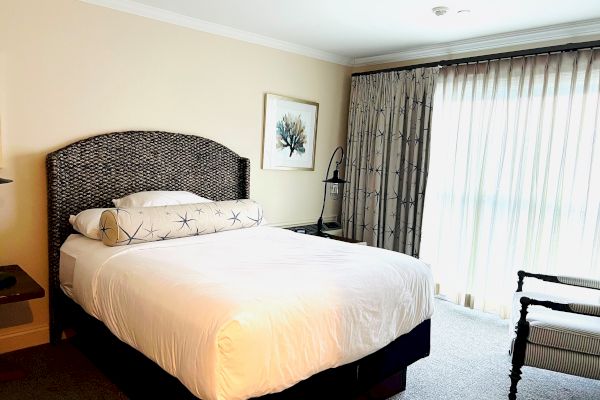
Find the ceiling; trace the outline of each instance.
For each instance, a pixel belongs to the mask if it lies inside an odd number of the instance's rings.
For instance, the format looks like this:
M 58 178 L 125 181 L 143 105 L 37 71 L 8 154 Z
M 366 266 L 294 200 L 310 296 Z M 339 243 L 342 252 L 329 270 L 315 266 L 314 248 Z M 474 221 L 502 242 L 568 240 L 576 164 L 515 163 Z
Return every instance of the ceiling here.
M 490 35 L 504 34 L 495 38 L 505 39 L 508 45 L 525 37 L 529 39 L 558 38 L 557 31 L 565 38 L 600 33 L 600 0 L 369 0 L 129 0 L 82 0 L 92 3 L 189 26 L 194 25 L 201 30 L 211 31 L 253 42 L 271 42 L 272 46 L 299 52 L 303 49 L 317 58 L 330 58 L 341 63 L 358 64 L 385 59 L 384 55 L 400 53 L 416 49 L 440 48 L 447 44 L 479 43 L 478 37 L 490 41 Z M 447 6 L 450 10 L 444 17 L 435 16 L 430 9 L 436 6 Z M 467 8 L 469 13 L 456 13 Z

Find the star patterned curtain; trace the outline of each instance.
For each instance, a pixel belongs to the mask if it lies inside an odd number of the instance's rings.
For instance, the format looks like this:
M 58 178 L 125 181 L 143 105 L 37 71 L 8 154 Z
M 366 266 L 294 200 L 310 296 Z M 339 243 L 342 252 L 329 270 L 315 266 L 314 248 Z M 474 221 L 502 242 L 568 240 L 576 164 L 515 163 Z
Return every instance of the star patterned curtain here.
M 366 242 L 370 245 L 397 251 L 413 256 L 419 255 L 422 216 L 429 157 L 431 107 L 435 78 L 439 68 L 418 68 L 411 70 L 395 71 L 353 76 L 351 85 L 345 177 L 350 183 L 345 185 L 342 207 L 342 226 L 346 236 Z

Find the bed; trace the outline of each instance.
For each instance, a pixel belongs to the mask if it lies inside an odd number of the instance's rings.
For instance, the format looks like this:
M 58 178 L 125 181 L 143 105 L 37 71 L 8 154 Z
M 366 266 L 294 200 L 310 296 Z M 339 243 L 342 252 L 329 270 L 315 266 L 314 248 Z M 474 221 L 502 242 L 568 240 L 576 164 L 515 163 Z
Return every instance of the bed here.
M 55 151 L 47 157 L 48 179 L 51 343 L 58 343 L 65 327 L 77 328 L 81 321 L 103 321 L 94 325 L 146 355 L 140 359 L 158 364 L 169 375 L 173 375 L 195 395 L 206 400 L 248 398 L 324 398 L 326 392 L 342 398 L 386 398 L 406 388 L 406 366 L 429 354 L 430 318 L 433 309 L 430 278 L 419 261 L 403 255 L 295 233 L 272 227 L 258 227 L 176 240 L 113 248 L 73 233 L 67 217 L 88 208 L 111 207 L 110 200 L 134 192 L 150 190 L 185 190 L 216 200 L 233 200 L 249 198 L 249 161 L 214 141 L 196 136 L 161 132 L 124 132 L 96 136 Z M 200 322 L 201 318 L 182 311 L 186 308 L 207 310 L 202 315 L 234 315 L 233 320 Z M 390 272 L 382 278 L 367 269 L 375 256 Z M 234 243 L 238 243 L 238 253 L 230 252 L 230 263 L 214 261 Z M 75 274 L 65 274 L 65 258 L 77 259 Z M 277 243 L 284 251 L 268 251 L 271 243 Z M 198 324 L 200 331 L 191 331 L 190 324 Z M 199 276 L 211 285 L 198 285 Z M 222 302 L 234 310 L 222 311 Z M 222 340 L 211 340 L 216 331 Z M 214 324 L 216 330 L 203 329 Z M 384 302 L 390 308 L 382 312 Z

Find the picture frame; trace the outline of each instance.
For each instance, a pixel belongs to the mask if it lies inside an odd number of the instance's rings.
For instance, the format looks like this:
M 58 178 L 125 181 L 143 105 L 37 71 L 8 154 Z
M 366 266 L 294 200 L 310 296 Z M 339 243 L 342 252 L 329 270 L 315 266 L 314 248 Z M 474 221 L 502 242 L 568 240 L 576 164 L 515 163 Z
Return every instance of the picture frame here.
M 314 171 L 319 104 L 315 102 L 266 92 L 264 102 L 263 146 L 262 157 L 262 169 L 281 170 L 297 170 Z

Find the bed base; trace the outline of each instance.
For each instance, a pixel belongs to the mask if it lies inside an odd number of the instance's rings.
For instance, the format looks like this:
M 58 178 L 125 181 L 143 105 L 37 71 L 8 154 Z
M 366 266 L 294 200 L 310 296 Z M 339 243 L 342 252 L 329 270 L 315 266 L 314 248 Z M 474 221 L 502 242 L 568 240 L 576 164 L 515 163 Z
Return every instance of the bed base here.
M 352 363 L 323 371 L 281 392 L 262 396 L 253 400 L 295 400 L 318 399 L 342 399 L 363 400 L 386 399 L 406 389 L 406 368 L 414 362 L 429 355 L 430 349 L 430 320 L 426 320 L 411 331 L 378 351 Z M 76 332 L 71 341 L 77 347 L 114 383 L 130 398 L 164 398 L 198 400 L 179 381 L 141 353 L 123 342 L 113 335 L 104 324 L 86 313 L 82 308 L 63 294 L 61 300 L 68 317 L 68 327 Z

